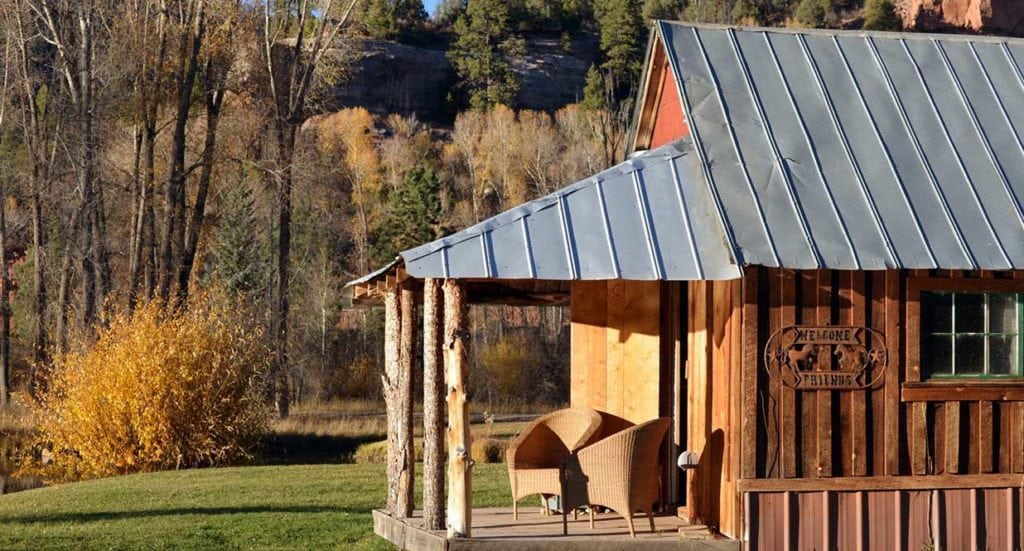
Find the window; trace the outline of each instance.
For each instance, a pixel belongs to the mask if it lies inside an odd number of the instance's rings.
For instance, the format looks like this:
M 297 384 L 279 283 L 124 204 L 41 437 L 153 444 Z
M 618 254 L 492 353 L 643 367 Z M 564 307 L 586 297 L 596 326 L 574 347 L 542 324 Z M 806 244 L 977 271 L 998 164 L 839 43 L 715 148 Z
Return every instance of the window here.
M 1022 299 L 1024 293 L 1007 292 L 927 291 L 920 292 L 920 361 L 922 377 L 926 379 L 959 378 L 1020 378 L 1022 373 Z

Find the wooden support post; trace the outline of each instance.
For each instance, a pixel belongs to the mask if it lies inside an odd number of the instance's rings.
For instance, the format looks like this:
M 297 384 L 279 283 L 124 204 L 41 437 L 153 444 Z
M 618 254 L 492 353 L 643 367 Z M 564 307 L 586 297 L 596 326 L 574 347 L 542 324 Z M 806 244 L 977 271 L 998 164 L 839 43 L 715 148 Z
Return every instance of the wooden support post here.
M 415 455 L 413 435 L 413 421 L 414 417 L 413 406 L 414 399 L 413 388 L 416 334 L 416 308 L 415 293 L 409 285 L 400 285 L 401 315 L 401 336 L 399 353 L 400 363 L 400 374 L 398 384 L 399 392 L 400 424 L 398 432 L 401 452 L 402 468 L 398 481 L 398 500 L 396 504 L 396 513 L 402 517 L 411 517 L 414 509 L 415 467 Z
M 442 530 L 445 526 L 444 454 L 445 450 L 444 427 L 445 417 L 442 409 L 445 395 L 444 374 L 441 358 L 443 323 L 443 301 L 440 281 L 432 278 L 424 280 L 423 301 L 423 339 L 424 343 L 423 362 L 424 383 L 423 412 L 424 433 L 423 456 L 424 467 L 423 514 L 425 526 L 429 530 Z
M 401 456 L 399 429 L 401 425 L 400 418 L 401 417 L 399 396 L 400 366 L 400 325 L 401 319 L 400 296 L 397 290 L 392 289 L 385 292 L 384 297 L 385 320 L 384 353 L 384 372 L 382 376 L 382 386 L 386 409 L 387 423 L 387 454 L 386 459 L 387 493 L 386 509 L 392 516 L 400 516 L 398 482 L 404 461 Z
M 448 450 L 448 492 L 447 531 L 448 537 L 471 537 L 472 494 L 471 475 L 472 466 L 469 400 L 465 388 L 468 371 L 467 350 L 469 341 L 465 290 L 459 281 L 448 279 L 444 285 L 445 315 L 445 354 L 444 358 L 447 388 L 448 430 L 447 438 Z

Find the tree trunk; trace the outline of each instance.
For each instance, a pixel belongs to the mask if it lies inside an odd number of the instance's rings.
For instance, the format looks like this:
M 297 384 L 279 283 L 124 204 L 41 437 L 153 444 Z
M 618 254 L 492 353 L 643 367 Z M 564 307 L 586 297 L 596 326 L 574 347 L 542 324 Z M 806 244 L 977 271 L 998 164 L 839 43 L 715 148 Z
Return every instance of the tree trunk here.
M 385 322 L 384 342 L 385 346 L 384 372 L 382 376 L 382 390 L 385 402 L 387 422 L 387 439 L 386 462 L 387 489 L 386 510 L 394 516 L 401 516 L 399 484 L 401 473 L 406 463 L 402 453 L 401 443 L 403 436 L 401 432 L 403 420 L 401 412 L 400 392 L 401 364 L 400 356 L 401 342 L 401 316 L 400 293 L 396 290 L 388 290 L 384 300 Z
M 224 93 L 220 88 L 221 81 L 213 75 L 216 70 L 212 63 L 208 63 L 206 85 L 206 131 L 201 170 L 194 209 L 188 228 L 186 242 L 179 269 L 177 303 L 181 306 L 188 300 L 189 284 L 205 214 L 205 207 L 211 180 L 218 125 Z
M 81 136 L 81 142 L 79 154 L 79 165 L 80 209 L 82 213 L 79 220 L 82 244 L 81 255 L 83 286 L 83 324 L 88 332 L 96 319 L 96 271 L 92 226 L 95 207 L 94 189 L 95 145 L 93 118 L 92 48 L 93 32 L 92 14 L 86 12 L 86 8 L 80 4 L 78 8 L 78 21 L 81 41 L 78 48 L 79 85 L 78 112 Z
M 180 47 L 181 60 L 177 69 L 177 106 L 174 131 L 172 137 L 171 164 L 165 187 L 166 202 L 164 212 L 164 230 L 160 250 L 160 270 L 159 297 L 166 302 L 169 298 L 173 274 L 173 256 L 176 251 L 180 255 L 184 246 L 184 222 L 186 131 L 192 103 L 192 93 L 194 89 L 205 26 L 202 0 L 197 0 L 192 16 L 193 33 L 182 37 Z
M 398 515 L 402 517 L 411 517 L 414 509 L 415 467 L 415 454 L 413 434 L 414 371 L 417 317 L 415 294 L 411 286 L 406 284 L 401 287 L 401 328 L 400 359 L 399 396 L 401 420 L 399 443 L 403 451 L 404 464 L 398 482 L 398 500 L 396 507 Z
M 5 408 L 9 405 L 10 393 L 10 324 L 11 312 L 9 296 L 10 287 L 9 268 L 7 256 L 6 213 L 5 183 L 0 179 L 0 407 Z
M 424 441 L 423 446 L 423 486 L 423 514 L 425 526 L 428 530 L 440 530 L 445 528 L 445 481 L 444 464 L 445 441 L 444 436 L 445 416 L 442 407 L 444 400 L 444 375 L 441 357 L 444 319 L 440 280 L 429 278 L 424 281 L 423 302 L 423 387 L 424 391 L 423 404 Z
M 277 124 L 278 140 L 278 161 L 277 166 L 279 171 L 277 212 L 278 218 L 278 241 L 275 297 L 272 324 L 274 340 L 274 360 L 271 374 L 274 386 L 275 403 L 278 415 L 282 418 L 287 417 L 289 412 L 289 392 L 287 376 L 288 362 L 288 325 L 289 303 L 288 283 L 290 271 L 291 217 L 291 198 L 293 171 L 294 148 L 298 127 L 288 121 L 278 120 Z
M 447 391 L 447 405 L 449 424 L 447 437 L 448 449 L 448 537 L 471 537 L 472 495 L 472 480 L 471 471 L 473 464 L 470 452 L 472 443 L 470 428 L 469 401 L 465 386 L 468 375 L 468 336 L 467 311 L 465 291 L 458 280 L 448 279 L 444 284 L 445 316 L 445 364 Z

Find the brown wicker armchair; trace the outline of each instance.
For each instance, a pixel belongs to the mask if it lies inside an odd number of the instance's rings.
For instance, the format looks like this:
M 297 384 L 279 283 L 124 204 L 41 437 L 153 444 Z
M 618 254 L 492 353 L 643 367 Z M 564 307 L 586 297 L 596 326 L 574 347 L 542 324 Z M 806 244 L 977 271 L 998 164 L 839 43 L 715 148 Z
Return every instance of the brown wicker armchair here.
M 653 505 L 659 495 L 659 450 L 670 425 L 670 418 L 660 418 L 626 429 L 571 454 L 561 470 L 563 531 L 568 534 L 567 513 L 583 506 L 589 506 L 591 529 L 594 523 L 594 506 L 600 505 L 613 510 L 627 520 L 631 536 L 636 537 L 632 517 L 637 509 L 646 513 L 654 532 Z
M 558 495 L 561 491 L 559 469 L 570 453 L 594 441 L 600 436 L 601 416 L 595 410 L 584 408 L 569 408 L 544 415 L 528 425 L 512 443 L 506 453 L 506 459 L 512 492 L 514 518 L 518 520 L 518 500 L 530 495 L 539 494 L 543 496 Z

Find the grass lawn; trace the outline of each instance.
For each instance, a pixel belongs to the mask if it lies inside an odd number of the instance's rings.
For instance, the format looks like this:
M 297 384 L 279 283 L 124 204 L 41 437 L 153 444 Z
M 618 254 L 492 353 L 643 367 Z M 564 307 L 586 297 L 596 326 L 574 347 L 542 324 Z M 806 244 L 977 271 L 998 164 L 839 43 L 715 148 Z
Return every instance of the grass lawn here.
M 69 548 L 82 549 L 387 549 L 391 546 L 373 535 L 371 509 L 383 506 L 385 486 L 384 465 L 347 464 L 252 467 L 193 470 L 127 476 L 63 485 L 0 496 L 0 550 Z M 474 469 L 474 506 L 507 506 L 510 494 L 504 464 L 478 464 Z

